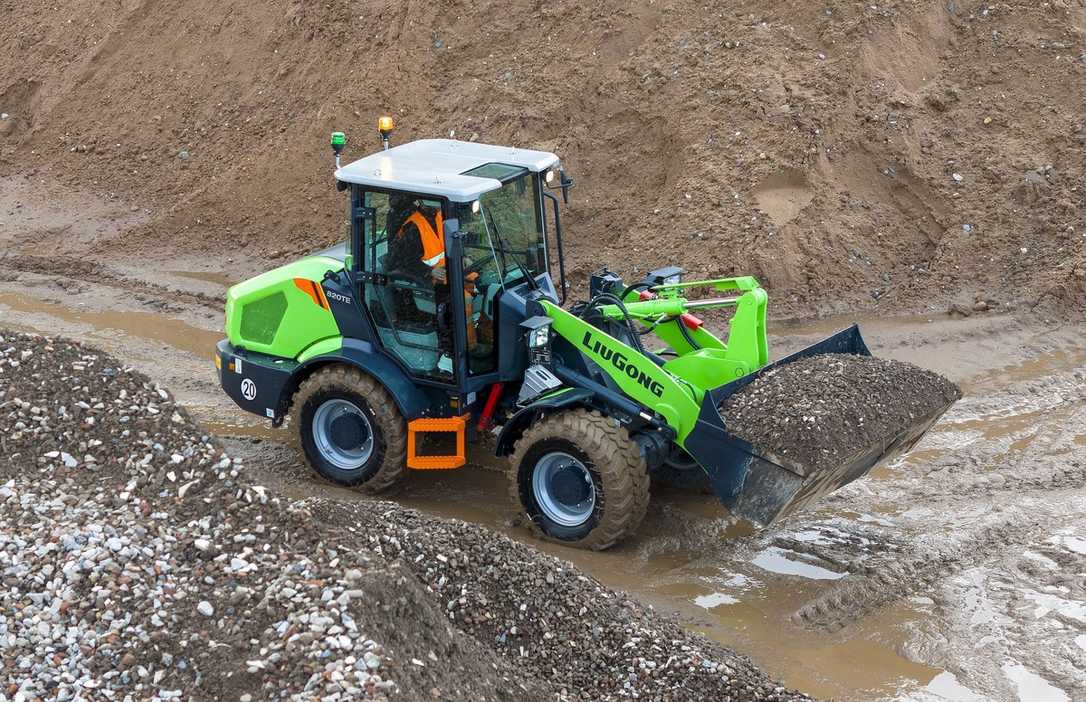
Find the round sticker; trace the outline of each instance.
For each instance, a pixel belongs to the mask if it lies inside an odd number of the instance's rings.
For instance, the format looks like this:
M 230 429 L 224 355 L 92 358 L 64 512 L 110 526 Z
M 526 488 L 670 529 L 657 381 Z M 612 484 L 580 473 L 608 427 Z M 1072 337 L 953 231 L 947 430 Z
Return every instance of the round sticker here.
M 246 400 L 254 400 L 257 394 L 257 388 L 254 382 L 248 378 L 244 378 L 241 384 L 241 393 Z

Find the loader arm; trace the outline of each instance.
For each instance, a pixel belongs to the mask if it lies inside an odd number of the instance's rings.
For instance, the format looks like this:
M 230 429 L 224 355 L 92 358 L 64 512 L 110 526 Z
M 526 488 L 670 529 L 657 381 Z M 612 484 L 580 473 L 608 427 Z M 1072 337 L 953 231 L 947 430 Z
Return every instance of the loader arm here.
M 754 371 L 768 363 L 768 346 L 766 328 L 767 293 L 753 276 L 738 277 L 670 284 L 655 287 L 650 290 L 661 299 L 679 299 L 683 301 L 686 312 L 690 314 L 702 309 L 734 308 L 734 313 L 729 323 L 729 334 L 726 346 L 732 359 L 744 362 Z M 677 328 L 681 318 L 673 324 L 659 329 L 656 334 L 678 352 L 683 353 L 690 349 L 689 343 Z M 691 301 L 685 299 L 684 292 L 706 287 L 721 293 L 739 293 L 731 297 L 703 299 Z M 707 337 L 716 340 L 704 327 L 699 327 L 692 336 L 702 348 L 710 348 L 715 345 Z
M 858 447 L 852 455 L 838 463 L 801 465 L 730 434 L 717 406 L 763 372 L 809 356 L 831 353 L 871 355 L 856 326 L 852 327 L 768 365 L 765 326 L 766 294 L 751 277 L 657 286 L 627 294 L 622 305 L 612 303 L 594 306 L 607 322 L 638 322 L 671 347 L 675 357 L 665 361 L 635 348 L 580 317 L 547 302 L 542 303 L 554 331 L 602 369 L 628 398 L 645 409 L 643 419 L 664 420 L 675 433 L 673 439 L 705 472 L 713 492 L 736 514 L 763 526 L 866 474 L 873 466 L 912 446 L 950 405 L 941 406 L 908 424 L 889 439 Z M 734 308 L 727 342 L 720 341 L 689 315 L 700 310 Z M 736 295 L 689 299 L 684 295 L 698 286 Z
M 617 305 L 605 305 L 598 308 L 607 318 L 620 322 L 628 315 L 649 329 L 678 356 L 664 366 L 672 373 L 704 390 L 744 376 L 765 366 L 768 361 L 766 322 L 767 295 L 754 277 L 739 277 L 656 286 L 646 291 L 629 293 L 622 309 Z M 706 329 L 695 315 L 700 310 L 735 309 L 730 321 L 727 342 L 722 341 Z M 707 288 L 717 292 L 738 292 L 738 295 L 689 300 L 683 294 L 699 288 Z
M 633 348 L 571 313 L 548 301 L 541 301 L 545 313 L 552 321 L 552 331 L 564 338 L 575 348 L 594 362 L 611 377 L 624 394 L 648 410 L 659 414 L 676 433 L 676 442 L 680 444 L 694 428 L 705 391 L 675 376 Z
M 676 441 L 681 447 L 696 425 L 707 391 L 758 370 L 768 362 L 765 321 L 767 296 L 754 277 L 746 276 L 657 286 L 646 292 L 631 292 L 622 306 L 611 304 L 597 307 L 604 317 L 622 322 L 627 316 L 645 326 L 674 351 L 675 357 L 661 366 L 636 349 L 577 316 L 549 302 L 542 302 L 545 312 L 552 320 L 552 329 L 603 369 L 627 396 L 649 410 L 658 413 L 676 433 Z M 723 342 L 691 316 L 695 310 L 734 308 L 727 344 Z M 733 296 L 689 300 L 681 294 L 699 288 L 708 288 L 717 292 L 739 292 Z

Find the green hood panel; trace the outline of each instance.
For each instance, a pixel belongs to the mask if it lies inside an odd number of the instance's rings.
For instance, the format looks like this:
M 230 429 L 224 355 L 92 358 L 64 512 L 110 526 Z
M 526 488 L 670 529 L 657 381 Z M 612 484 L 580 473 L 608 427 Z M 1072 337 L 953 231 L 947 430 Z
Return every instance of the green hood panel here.
M 341 335 L 320 286 L 326 272 L 343 270 L 343 261 L 318 254 L 272 270 L 231 287 L 227 292 L 225 331 L 231 344 L 264 354 L 293 359 L 306 348 L 324 339 Z

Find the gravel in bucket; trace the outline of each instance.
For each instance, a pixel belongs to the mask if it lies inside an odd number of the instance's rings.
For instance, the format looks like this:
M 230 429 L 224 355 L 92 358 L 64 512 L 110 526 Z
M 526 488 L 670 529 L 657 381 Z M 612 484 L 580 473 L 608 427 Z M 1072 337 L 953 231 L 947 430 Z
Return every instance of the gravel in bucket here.
M 825 354 L 801 359 L 770 370 L 722 403 L 719 408 L 729 433 L 749 441 L 757 449 L 771 452 L 798 464 L 814 468 L 836 464 L 866 448 L 891 439 L 904 428 L 962 397 L 959 388 L 944 377 L 909 363 L 850 354 Z

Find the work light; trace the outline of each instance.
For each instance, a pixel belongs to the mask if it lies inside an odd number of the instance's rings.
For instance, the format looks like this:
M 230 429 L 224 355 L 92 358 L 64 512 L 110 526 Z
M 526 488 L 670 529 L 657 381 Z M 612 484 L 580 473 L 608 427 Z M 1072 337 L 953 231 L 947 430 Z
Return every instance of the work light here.
M 549 343 L 550 337 L 550 329 L 551 325 L 549 323 L 538 327 L 529 331 L 528 336 L 528 345 L 530 349 L 536 349 L 544 347 Z

